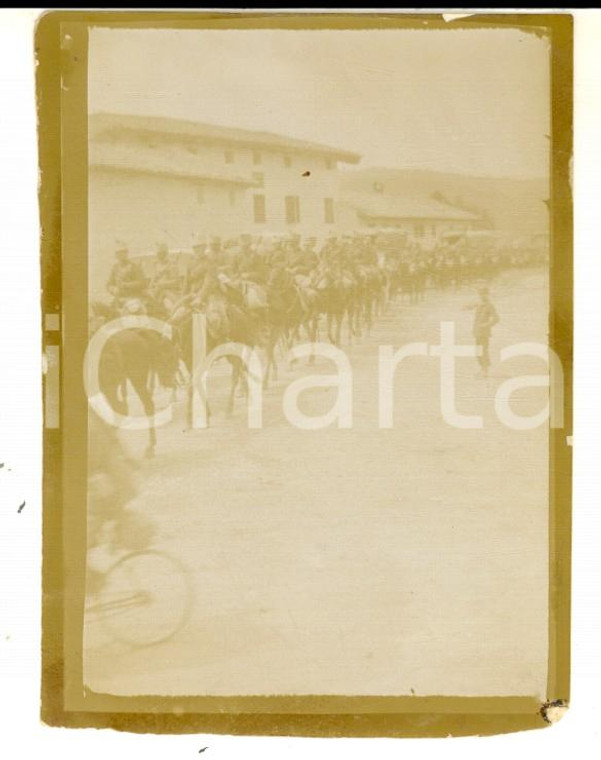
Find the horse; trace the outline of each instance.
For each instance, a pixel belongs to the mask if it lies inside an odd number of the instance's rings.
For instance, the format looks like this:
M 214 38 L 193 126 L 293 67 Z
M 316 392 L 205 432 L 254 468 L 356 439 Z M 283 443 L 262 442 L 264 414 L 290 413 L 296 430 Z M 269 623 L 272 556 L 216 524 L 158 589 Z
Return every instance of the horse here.
M 354 300 L 356 283 L 348 271 L 339 266 L 328 265 L 317 275 L 315 286 L 318 296 L 312 324 L 312 339 L 315 343 L 317 337 L 319 315 L 323 313 L 326 317 L 327 332 L 328 338 L 333 345 L 340 346 L 341 340 L 342 326 L 345 318 L 348 314 L 349 342 L 355 333 L 354 312 L 356 301 Z
M 128 416 L 127 386 L 129 382 L 139 398 L 149 422 L 149 439 L 145 454 L 149 458 L 154 455 L 156 444 L 156 433 L 154 425 L 155 405 L 153 395 L 155 379 L 165 388 L 174 389 L 177 370 L 177 359 L 173 346 L 169 340 L 150 329 L 136 327 L 123 329 L 111 335 L 105 343 L 99 359 L 98 371 L 99 389 L 115 413 Z M 92 302 L 89 328 L 92 335 L 105 323 L 120 315 L 111 307 L 101 302 Z
M 422 290 L 422 273 L 420 270 L 420 265 L 418 261 L 414 259 L 410 259 L 403 262 L 401 266 L 401 296 L 408 296 L 410 304 L 416 304 L 420 299 L 420 294 Z
M 169 321 L 172 326 L 178 357 L 183 363 L 192 378 L 194 371 L 194 337 L 193 320 L 195 314 L 203 313 L 206 320 L 205 350 L 207 355 L 219 346 L 231 342 L 246 346 L 251 350 L 262 343 L 261 338 L 264 333 L 263 325 L 254 319 L 242 306 L 227 299 L 222 292 L 214 292 L 208 298 L 205 305 L 193 301 L 179 306 L 171 316 Z M 232 367 L 231 380 L 227 408 L 228 414 L 233 414 L 235 393 L 240 383 L 245 383 L 247 378 L 246 366 L 239 356 L 229 355 L 225 357 Z M 192 428 L 192 418 L 194 386 L 191 382 L 188 387 L 187 422 Z M 207 416 L 210 420 L 210 406 Z

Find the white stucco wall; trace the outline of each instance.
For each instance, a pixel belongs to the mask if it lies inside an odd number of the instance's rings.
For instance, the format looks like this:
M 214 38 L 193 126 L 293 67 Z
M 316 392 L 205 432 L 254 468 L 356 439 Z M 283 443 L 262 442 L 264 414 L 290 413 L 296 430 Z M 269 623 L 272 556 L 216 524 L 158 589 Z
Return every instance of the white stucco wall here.
M 127 243 L 132 256 L 153 251 L 160 242 L 171 248 L 190 248 L 194 242 L 222 236 L 298 233 L 323 238 L 329 235 L 349 231 L 349 220 L 338 207 L 339 177 L 336 163 L 329 164 L 324 155 L 263 147 L 202 143 L 189 145 L 160 139 L 135 140 L 124 135 L 117 140 L 101 141 L 98 153 L 111 156 L 112 166 L 91 166 L 89 176 L 89 277 L 91 293 L 102 296 L 113 260 L 117 240 Z M 127 162 L 143 166 L 179 166 L 192 173 L 259 179 L 260 174 L 264 185 L 260 187 L 132 171 Z M 299 197 L 300 221 L 291 225 L 286 218 L 285 196 Z M 253 199 L 254 194 L 265 195 L 265 222 L 254 222 Z M 334 223 L 325 222 L 325 198 L 334 200 Z
M 211 172 L 226 172 L 245 177 L 263 175 L 263 187 L 248 188 L 247 195 L 261 194 L 265 196 L 266 218 L 264 223 L 254 222 L 251 197 L 247 205 L 248 214 L 244 231 L 249 234 L 296 232 L 305 235 L 323 236 L 338 228 L 335 212 L 333 225 L 325 222 L 325 198 L 332 198 L 336 204 L 339 194 L 339 175 L 335 161 L 329 165 L 325 156 L 308 152 L 286 151 L 279 148 L 273 149 L 268 146 L 249 147 L 234 144 L 230 145 L 199 145 L 193 157 L 195 164 Z M 300 219 L 299 224 L 289 224 L 286 219 L 285 196 L 295 196 L 299 197 Z M 228 164 L 225 159 L 226 150 L 233 160 Z M 260 158 L 260 163 L 255 163 L 255 155 Z M 289 157 L 290 165 L 285 162 Z
M 263 231 L 277 233 L 295 232 L 304 235 L 324 236 L 340 228 L 335 213 L 333 225 L 325 222 L 325 198 L 332 198 L 336 204 L 339 193 L 339 178 L 336 168 L 328 169 L 324 156 L 309 154 L 290 153 L 291 166 L 285 166 L 284 153 L 261 151 L 262 164 L 256 165 L 252 164 L 252 151 L 243 152 L 235 152 L 243 171 L 264 174 L 264 188 L 250 188 L 250 194 L 264 194 L 266 201 L 266 220 L 263 225 L 252 222 L 251 232 Z M 296 224 L 289 224 L 286 219 L 285 196 L 295 196 L 299 197 L 300 221 Z
M 117 241 L 125 242 L 133 256 L 154 251 L 159 243 L 164 243 L 171 249 L 190 249 L 195 242 L 211 235 L 228 235 L 232 229 L 240 228 L 248 215 L 243 187 L 229 184 L 215 183 L 199 183 L 192 180 L 92 167 L 89 174 L 88 224 L 89 244 L 89 266 L 88 277 L 91 295 L 105 296 L 105 286 L 113 261 Z

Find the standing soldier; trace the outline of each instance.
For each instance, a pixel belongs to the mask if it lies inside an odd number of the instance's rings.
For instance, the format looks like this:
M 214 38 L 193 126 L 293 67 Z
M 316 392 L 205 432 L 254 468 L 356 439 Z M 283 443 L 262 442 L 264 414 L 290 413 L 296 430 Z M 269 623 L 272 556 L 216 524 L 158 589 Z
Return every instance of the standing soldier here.
M 477 345 L 481 350 L 478 360 L 481 370 L 480 375 L 487 378 L 490 365 L 489 345 L 492 328 L 499 322 L 499 316 L 495 308 L 490 299 L 488 287 L 480 287 L 478 291 L 480 298 L 480 302 L 467 306 L 466 308 L 475 310 L 473 326 L 473 334 Z

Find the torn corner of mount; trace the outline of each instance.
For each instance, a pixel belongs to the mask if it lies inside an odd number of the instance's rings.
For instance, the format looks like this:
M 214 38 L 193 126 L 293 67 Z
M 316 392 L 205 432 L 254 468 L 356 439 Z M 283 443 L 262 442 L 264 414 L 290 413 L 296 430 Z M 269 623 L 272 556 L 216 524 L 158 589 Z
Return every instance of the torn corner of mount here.
M 460 14 L 454 13 L 443 13 L 442 16 L 443 20 L 448 23 L 454 21 L 469 17 L 477 14 L 472 13 Z
M 550 725 L 553 725 L 559 722 L 566 714 L 569 708 L 569 704 L 564 700 L 555 700 L 551 702 L 546 702 L 542 704 L 540 712 L 544 721 Z

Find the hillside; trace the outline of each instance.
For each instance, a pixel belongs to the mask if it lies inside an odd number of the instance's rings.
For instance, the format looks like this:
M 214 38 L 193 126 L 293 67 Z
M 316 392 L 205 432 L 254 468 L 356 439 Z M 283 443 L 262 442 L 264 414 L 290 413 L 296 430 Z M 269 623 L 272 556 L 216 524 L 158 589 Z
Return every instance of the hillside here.
M 341 194 L 374 193 L 374 183 L 380 183 L 383 193 L 414 198 L 434 198 L 472 212 L 486 215 L 492 227 L 509 235 L 524 235 L 548 231 L 548 213 L 544 200 L 550 196 L 546 180 L 531 179 L 482 178 L 423 170 L 408 170 L 377 168 L 366 169 L 341 171 Z

